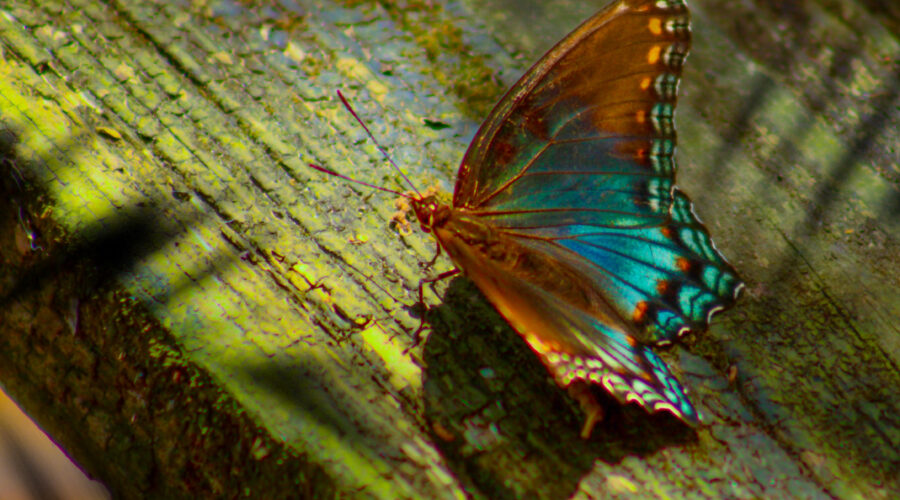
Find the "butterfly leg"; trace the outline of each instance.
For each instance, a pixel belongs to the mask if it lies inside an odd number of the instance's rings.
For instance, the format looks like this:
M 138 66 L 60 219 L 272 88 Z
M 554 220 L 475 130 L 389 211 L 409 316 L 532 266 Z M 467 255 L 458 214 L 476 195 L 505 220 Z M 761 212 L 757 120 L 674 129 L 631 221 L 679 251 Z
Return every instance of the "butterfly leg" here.
M 587 415 L 580 436 L 584 439 L 588 439 L 595 424 L 599 422 L 603 419 L 604 413 L 602 406 L 597 401 L 591 391 L 589 382 L 577 380 L 570 383 L 567 387 L 567 391 L 571 397 L 578 401 L 582 409 Z
M 438 258 L 441 254 L 442 249 L 439 243 L 435 246 L 437 247 L 436 252 L 434 256 L 431 260 L 426 263 L 425 268 L 429 269 L 434 266 Z M 421 298 L 421 293 L 420 296 Z
M 424 301 L 424 288 L 427 284 L 431 284 L 444 279 L 451 277 L 460 273 L 460 269 L 453 269 L 439 274 L 438 276 L 432 278 L 422 279 L 419 284 L 418 291 L 418 303 L 427 311 Z M 414 333 L 414 339 L 411 347 L 417 346 L 421 340 L 420 334 L 424 330 L 425 320 L 425 311 L 423 311 L 419 326 Z

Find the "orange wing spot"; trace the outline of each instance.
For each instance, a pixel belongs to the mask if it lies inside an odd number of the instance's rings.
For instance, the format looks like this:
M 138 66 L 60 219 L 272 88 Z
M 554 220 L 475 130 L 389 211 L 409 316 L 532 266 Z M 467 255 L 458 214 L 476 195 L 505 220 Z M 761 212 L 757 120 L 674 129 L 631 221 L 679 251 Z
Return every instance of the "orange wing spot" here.
M 637 340 L 631 336 L 630 335 L 626 335 L 626 340 L 631 347 L 636 347 L 638 344 Z
M 659 280 L 656 285 L 656 288 L 659 295 L 666 295 L 669 289 L 670 285 L 670 284 L 668 280 Z
M 656 64 L 659 60 L 661 51 L 661 46 L 655 44 L 648 53 L 647 57 L 648 63 L 652 65 Z
M 636 112 L 635 117 L 636 121 L 641 124 L 645 123 L 646 119 L 646 111 L 644 110 L 640 110 Z
M 659 18 L 651 18 L 648 27 L 651 33 L 658 36 L 662 34 L 662 20 Z
M 641 301 L 637 303 L 632 315 L 632 318 L 635 323 L 643 323 L 646 318 L 646 315 L 650 305 L 645 301 Z M 630 339 L 632 337 L 627 337 Z
M 692 267 L 692 263 L 689 259 L 682 257 L 676 258 L 676 264 L 679 269 L 684 272 L 690 271 Z
M 648 90 L 650 87 L 652 83 L 652 79 L 650 77 L 647 77 L 643 78 L 640 84 L 640 88 L 643 90 Z
M 637 149 L 634 154 L 636 158 L 640 159 L 642 160 L 647 158 L 647 150 L 645 149 Z
M 670 239 L 672 238 L 674 234 L 671 228 L 669 227 L 661 227 L 660 230 L 662 234 L 665 238 Z

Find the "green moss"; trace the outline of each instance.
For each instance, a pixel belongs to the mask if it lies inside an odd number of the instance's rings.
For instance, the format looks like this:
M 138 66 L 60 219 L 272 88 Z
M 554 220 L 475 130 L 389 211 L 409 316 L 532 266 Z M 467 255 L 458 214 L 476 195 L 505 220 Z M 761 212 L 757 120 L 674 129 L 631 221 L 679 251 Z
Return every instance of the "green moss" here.
M 422 48 L 432 65 L 428 67 L 429 76 L 434 77 L 441 86 L 452 90 L 466 105 L 459 111 L 477 121 L 483 120 L 506 89 L 496 77 L 496 72 L 485 63 L 485 56 L 477 53 L 464 40 L 464 20 L 455 19 L 439 4 L 423 0 L 398 2 L 385 2 L 381 4 L 400 28 L 413 36 L 415 44 Z M 354 6 L 357 2 L 345 2 L 345 5 Z

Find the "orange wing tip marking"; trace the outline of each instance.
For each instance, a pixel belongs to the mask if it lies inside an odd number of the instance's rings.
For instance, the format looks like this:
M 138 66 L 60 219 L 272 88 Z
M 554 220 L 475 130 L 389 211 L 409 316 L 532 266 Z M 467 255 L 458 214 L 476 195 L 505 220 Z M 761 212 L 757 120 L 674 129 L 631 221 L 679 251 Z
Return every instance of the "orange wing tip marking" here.
M 645 123 L 646 119 L 646 111 L 644 110 L 640 110 L 636 112 L 635 117 L 636 121 L 639 123 Z
M 692 267 L 692 263 L 689 259 L 682 257 L 676 258 L 676 264 L 679 269 L 684 272 L 690 271 Z
M 656 289 L 658 294 L 662 296 L 666 295 L 669 290 L 670 284 L 668 280 L 659 280 L 656 285 Z
M 641 82 L 640 84 L 640 88 L 645 91 L 649 89 L 652 83 L 652 79 L 649 77 L 644 77 Z
M 632 320 L 637 323 L 641 323 L 645 320 L 647 312 L 649 309 L 649 304 L 645 301 L 641 301 L 637 303 L 632 315 Z M 628 339 L 632 340 L 630 336 Z
M 647 60 L 649 64 L 654 65 L 659 61 L 661 52 L 661 47 L 658 45 L 654 45 L 649 51 L 647 56 Z
M 651 33 L 657 36 L 662 35 L 662 22 L 660 18 L 651 18 L 649 22 L 648 27 Z

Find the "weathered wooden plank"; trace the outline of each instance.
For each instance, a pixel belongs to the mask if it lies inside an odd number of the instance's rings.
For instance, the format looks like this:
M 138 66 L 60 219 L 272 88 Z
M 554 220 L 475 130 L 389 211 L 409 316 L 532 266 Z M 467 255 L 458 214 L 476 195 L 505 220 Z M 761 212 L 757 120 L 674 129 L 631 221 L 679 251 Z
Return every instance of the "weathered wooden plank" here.
M 122 496 L 272 495 L 349 493 L 373 497 L 664 496 L 886 496 L 898 487 L 898 311 L 898 81 L 896 19 L 848 2 L 778 4 L 693 1 L 695 47 L 686 68 L 678 119 L 681 138 L 679 179 L 720 245 L 748 282 L 748 293 L 711 330 L 666 353 L 710 423 L 694 434 L 668 418 L 615 407 L 588 443 L 578 439 L 579 410 L 549 382 L 538 361 L 464 279 L 439 286 L 443 300 L 428 293 L 428 338 L 412 346 L 421 311 L 415 304 L 415 288 L 434 249 L 426 234 L 401 236 L 387 226 L 392 200 L 308 170 L 310 160 L 377 184 L 397 187 L 399 181 L 333 96 L 340 87 L 414 182 L 449 187 L 467 141 L 497 98 L 542 52 L 601 5 L 475 3 L 280 3 L 266 7 L 221 3 L 183 5 L 164 2 L 16 2 L 0 9 L 0 121 L 4 128 L 5 202 L 0 369 L 1 381 L 79 461 Z M 43 229 L 32 250 L 27 234 L 34 227 Z

